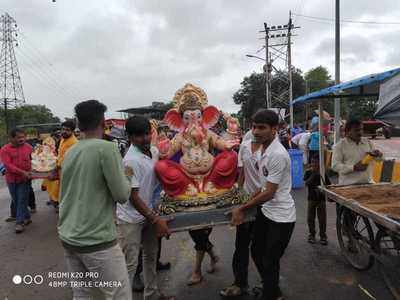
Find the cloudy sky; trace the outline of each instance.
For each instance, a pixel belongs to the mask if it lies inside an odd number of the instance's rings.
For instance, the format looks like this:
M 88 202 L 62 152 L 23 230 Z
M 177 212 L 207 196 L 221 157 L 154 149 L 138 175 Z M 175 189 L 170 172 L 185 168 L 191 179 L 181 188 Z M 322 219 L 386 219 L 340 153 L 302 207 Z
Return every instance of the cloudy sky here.
M 247 58 L 245 54 L 255 54 L 263 42 L 258 31 L 263 28 L 263 22 L 273 25 L 288 23 L 289 9 L 298 14 L 332 19 L 334 15 L 334 0 L 215 0 L 211 1 L 189 0 L 58 0 L 54 3 L 50 0 L 1 0 L 0 13 L 7 12 L 16 19 L 20 30 L 18 47 L 16 53 L 27 102 L 34 104 L 45 104 L 59 117 L 71 116 L 75 104 L 81 100 L 95 98 L 105 102 L 111 112 L 125 108 L 148 105 L 153 101 L 169 101 L 173 96 L 174 92 L 187 82 L 191 82 L 203 88 L 208 94 L 209 102 L 228 112 L 238 111 L 238 107 L 232 103 L 232 95 L 239 88 L 243 77 L 254 71 L 262 71 L 263 61 Z M 371 73 L 393 68 L 399 65 L 398 45 L 400 25 L 383 25 L 342 23 L 341 78 L 345 80 Z M 319 65 L 324 65 L 334 74 L 334 23 L 328 20 L 318 20 L 295 16 L 293 21 L 299 26 L 293 47 L 293 64 L 304 71 Z M 344 20 L 387 22 L 397 22 L 400 11 L 400 0 L 372 0 L 342 1 L 341 13 Z

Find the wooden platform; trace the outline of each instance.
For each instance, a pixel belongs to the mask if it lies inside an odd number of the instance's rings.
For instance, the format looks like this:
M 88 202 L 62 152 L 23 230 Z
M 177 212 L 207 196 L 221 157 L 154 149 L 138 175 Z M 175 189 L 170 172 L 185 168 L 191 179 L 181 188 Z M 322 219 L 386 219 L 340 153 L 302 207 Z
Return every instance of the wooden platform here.
M 223 208 L 203 211 L 189 212 L 182 212 L 160 217 L 164 219 L 170 220 L 168 224 L 171 231 L 173 232 L 177 232 L 207 228 L 223 225 L 227 225 L 230 224 L 231 218 L 230 212 L 237 206 L 233 206 L 229 207 Z M 257 211 L 256 207 L 252 209 L 247 211 L 246 214 L 246 221 L 250 221 L 254 220 Z

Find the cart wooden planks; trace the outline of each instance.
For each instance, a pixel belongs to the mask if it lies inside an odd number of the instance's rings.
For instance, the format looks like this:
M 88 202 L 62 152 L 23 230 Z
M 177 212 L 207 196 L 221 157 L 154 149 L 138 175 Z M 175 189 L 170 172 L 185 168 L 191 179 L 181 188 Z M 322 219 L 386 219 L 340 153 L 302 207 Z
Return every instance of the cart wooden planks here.
M 338 241 L 343 255 L 350 264 L 355 268 L 359 270 L 367 270 L 377 261 L 384 280 L 395 298 L 400 300 L 400 188 L 400 184 L 386 183 L 381 183 L 377 184 L 371 184 L 340 186 L 336 185 L 321 187 L 320 188 L 325 194 L 327 199 L 337 203 L 337 217 L 336 224 Z

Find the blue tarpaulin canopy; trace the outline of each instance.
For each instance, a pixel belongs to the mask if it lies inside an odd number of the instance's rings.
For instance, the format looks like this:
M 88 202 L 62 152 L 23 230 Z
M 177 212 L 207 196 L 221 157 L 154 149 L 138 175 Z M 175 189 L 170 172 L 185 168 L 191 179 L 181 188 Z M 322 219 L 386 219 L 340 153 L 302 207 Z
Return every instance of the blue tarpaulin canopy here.
M 305 104 L 313 102 L 318 100 L 325 99 L 334 98 L 353 97 L 357 97 L 378 96 L 381 83 L 394 76 L 400 73 L 400 67 L 392 70 L 380 73 L 373 74 L 349 81 L 332 86 L 297 98 L 293 100 L 293 105 Z

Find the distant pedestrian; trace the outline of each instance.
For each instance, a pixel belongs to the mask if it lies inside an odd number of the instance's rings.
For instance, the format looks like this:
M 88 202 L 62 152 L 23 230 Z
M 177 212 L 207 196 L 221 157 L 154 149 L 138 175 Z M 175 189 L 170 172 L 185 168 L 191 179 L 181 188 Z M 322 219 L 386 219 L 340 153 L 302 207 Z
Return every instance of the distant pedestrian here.
M 6 221 L 16 220 L 16 225 L 15 229 L 16 233 L 20 233 L 24 231 L 25 226 L 29 225 L 32 221 L 28 207 L 31 188 L 30 178 L 31 176 L 31 159 L 32 147 L 26 143 L 26 137 L 25 132 L 21 129 L 13 129 L 10 134 L 10 143 L 6 144 L 1 150 L 1 159 L 5 166 L 6 170 L 6 180 L 11 197 L 11 206 L 10 204 L 11 216 Z
M 290 136 L 288 126 L 286 122 L 285 121 L 281 121 L 279 124 L 279 132 L 278 130 L 279 140 L 280 142 L 286 149 L 290 149 Z
M 309 230 L 308 242 L 313 244 L 316 242 L 315 237 L 316 233 L 315 224 L 315 219 L 317 215 L 319 226 L 320 243 L 323 245 L 327 245 L 326 224 L 326 204 L 325 195 L 320 191 L 318 187 L 322 184 L 322 178 L 320 174 L 319 164 L 319 160 L 318 156 L 311 157 L 311 168 L 306 171 L 304 175 L 304 180 L 306 185 L 308 189 L 308 207 L 307 218 Z M 325 184 L 330 185 L 330 182 L 328 176 L 325 176 Z
M 311 163 L 311 159 L 314 157 L 318 157 L 319 156 L 320 142 L 319 129 L 318 124 L 312 126 L 312 131 L 309 138 L 308 143 L 308 154 L 309 152 L 308 158 L 308 162 Z

